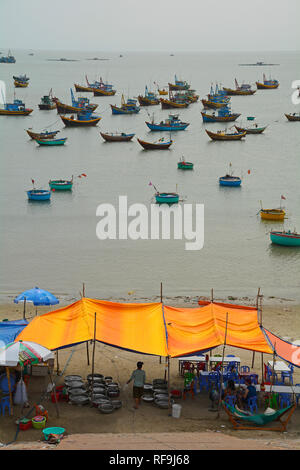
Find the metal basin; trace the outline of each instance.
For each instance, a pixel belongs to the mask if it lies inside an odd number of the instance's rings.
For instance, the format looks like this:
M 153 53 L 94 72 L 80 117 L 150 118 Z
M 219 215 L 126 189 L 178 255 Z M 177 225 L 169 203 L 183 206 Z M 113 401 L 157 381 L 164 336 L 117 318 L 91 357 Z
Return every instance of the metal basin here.
M 122 407 L 122 401 L 120 400 L 112 400 L 111 403 L 113 405 L 114 409 L 118 409 Z
M 114 410 L 114 408 L 112 404 L 110 403 L 103 403 L 99 405 L 98 408 L 101 413 L 108 414 L 112 413 Z
M 154 397 L 150 395 L 143 395 L 142 398 L 143 401 L 148 402 L 149 402 L 149 403 L 154 401 Z
M 70 402 L 74 404 L 82 405 L 87 404 L 90 402 L 89 398 L 87 396 L 81 395 L 82 396 L 78 396 L 70 397 Z

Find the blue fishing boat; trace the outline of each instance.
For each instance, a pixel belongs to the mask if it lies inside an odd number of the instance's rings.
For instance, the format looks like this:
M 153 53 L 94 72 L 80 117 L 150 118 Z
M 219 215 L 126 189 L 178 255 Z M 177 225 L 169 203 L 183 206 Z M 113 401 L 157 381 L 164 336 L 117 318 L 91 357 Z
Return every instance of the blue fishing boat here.
M 15 116 L 22 115 L 20 116 L 29 115 L 33 110 L 34 109 L 26 108 L 24 103 L 20 100 L 15 98 L 13 103 L 5 103 L 3 108 L 0 109 L 0 115 L 13 115 Z
M 140 95 L 138 97 L 139 104 L 142 106 L 158 105 L 160 102 L 160 100 L 154 92 L 149 91 L 147 85 L 145 88 L 145 92 L 144 96 Z
M 271 231 L 270 234 L 270 238 L 272 242 L 272 243 L 284 246 L 287 246 L 300 247 L 300 234 L 296 233 L 297 232 L 293 232 L 289 231 Z
M 168 83 L 170 92 L 171 91 L 183 90 L 187 90 L 191 87 L 190 86 L 187 82 L 182 80 L 178 80 L 176 74 L 175 77 L 175 84 Z
M 241 179 L 242 178 L 230 175 L 229 175 L 228 174 L 224 176 L 219 178 L 219 185 L 222 186 L 226 186 L 237 187 L 241 185 Z
M 0 63 L 15 63 L 16 61 L 15 57 L 13 56 L 12 55 L 10 49 L 7 56 L 0 57 Z
M 28 200 L 37 201 L 46 201 L 50 200 L 51 196 L 51 192 L 49 190 L 45 190 L 34 189 L 27 191 Z
M 231 113 L 231 111 L 228 105 L 225 107 L 221 107 L 223 108 L 218 109 L 217 114 L 218 112 L 217 116 L 214 111 L 213 114 L 208 114 L 202 111 L 201 113 L 202 117 L 204 123 L 217 122 L 231 122 L 236 120 L 241 114 L 237 113 Z
M 140 109 L 140 108 L 137 104 L 137 100 L 133 99 L 128 99 L 126 103 L 124 97 L 122 94 L 121 103 L 121 107 L 117 107 L 116 105 L 110 105 L 112 110 L 112 114 L 122 115 L 123 114 L 135 114 L 139 113 Z
M 58 114 L 64 114 L 79 113 L 88 111 L 90 112 L 94 111 L 97 107 L 99 105 L 95 104 L 91 104 L 89 99 L 84 97 L 80 97 L 76 100 L 73 93 L 72 89 L 70 89 L 71 95 L 72 105 L 65 104 L 60 101 L 57 99 L 53 100 L 56 102 L 56 106 Z
M 156 203 L 163 204 L 163 203 L 170 204 L 174 204 L 179 202 L 179 194 L 175 193 L 166 193 L 157 192 L 155 195 Z
M 37 143 L 41 146 L 57 146 L 64 145 L 67 139 L 68 138 L 62 138 L 58 139 L 35 139 Z
M 163 121 L 159 123 L 154 123 L 153 119 L 152 122 L 147 122 L 146 120 L 146 124 L 151 131 L 176 131 L 185 130 L 189 125 L 189 123 L 183 122 L 179 119 L 179 115 L 177 114 L 170 114 L 168 118 Z

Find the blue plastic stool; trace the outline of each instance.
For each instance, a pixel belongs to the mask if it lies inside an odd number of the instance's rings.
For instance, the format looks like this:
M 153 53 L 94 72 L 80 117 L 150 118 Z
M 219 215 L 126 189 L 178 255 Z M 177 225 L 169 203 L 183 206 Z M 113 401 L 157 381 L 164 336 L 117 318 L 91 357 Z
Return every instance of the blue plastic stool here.
M 281 409 L 287 407 L 288 407 L 292 405 L 291 396 L 290 394 L 286 393 L 281 393 L 279 394 L 280 400 L 280 405 Z
M 9 415 L 11 411 L 10 402 L 9 396 L 3 396 L 0 402 L 0 410 L 2 413 L 2 417 L 3 415 L 4 417 L 6 408 L 8 408 L 9 413 Z

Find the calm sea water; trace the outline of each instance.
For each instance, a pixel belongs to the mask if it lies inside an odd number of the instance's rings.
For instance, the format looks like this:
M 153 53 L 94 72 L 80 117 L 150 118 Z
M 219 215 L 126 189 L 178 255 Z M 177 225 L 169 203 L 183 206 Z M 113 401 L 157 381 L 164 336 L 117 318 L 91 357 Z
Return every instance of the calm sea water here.
M 300 193 L 299 189 L 300 161 L 299 142 L 300 124 L 286 121 L 284 113 L 300 111 L 291 101 L 291 82 L 299 78 L 299 53 L 177 53 L 173 56 L 163 53 L 129 53 L 120 58 L 118 53 L 51 51 L 36 52 L 30 57 L 27 51 L 14 51 L 17 60 L 16 64 L 0 64 L 0 79 L 7 83 L 7 102 L 12 101 L 14 92 L 12 75 L 25 73 L 31 78 L 28 89 L 16 89 L 16 96 L 35 110 L 29 117 L 0 117 L 1 159 L 0 185 L 1 247 L 0 300 L 37 285 L 60 295 L 77 296 L 84 281 L 87 295 L 105 298 L 124 298 L 132 290 L 137 298 L 158 295 L 162 280 L 166 296 L 208 295 L 212 286 L 217 296 L 254 296 L 260 286 L 264 295 L 300 300 L 300 250 L 272 245 L 269 236 L 270 228 L 282 229 L 283 224 L 262 222 L 257 214 L 262 199 L 264 208 L 279 207 L 281 194 L 286 197 L 287 218 L 283 227 L 300 230 Z M 234 77 L 239 81 L 254 84 L 264 72 L 280 81 L 278 90 L 260 91 L 249 97 L 232 97 L 232 111 L 241 113 L 238 123 L 246 124 L 246 116 L 256 116 L 258 124 L 269 124 L 264 134 L 256 136 L 248 135 L 243 142 L 211 142 L 205 132 L 200 113 L 202 107 L 200 100 L 180 112 L 180 118 L 191 123 L 187 130 L 173 135 L 174 144 L 168 152 L 143 151 L 135 139 L 131 143 L 107 144 L 102 139 L 99 130 L 133 132 L 142 139 L 154 140 L 159 134 L 150 133 L 144 122 L 148 119 L 146 110 L 158 120 L 167 117 L 168 111 L 157 106 L 143 109 L 135 116 L 112 116 L 109 104 L 120 104 L 121 94 L 132 97 L 144 92 L 145 85 L 155 90 L 154 81 L 164 87 L 175 75 L 189 81 L 202 99 L 209 91 L 211 83 L 217 81 L 224 86 L 234 87 Z M 184 240 L 134 241 L 99 241 L 96 236 L 96 207 L 103 202 L 117 204 L 119 195 L 127 195 L 129 205 L 138 202 L 149 206 L 154 193 L 148 182 L 152 181 L 161 191 L 177 191 L 190 203 L 203 203 L 205 207 L 205 247 L 199 251 L 185 251 Z M 90 94 L 84 94 L 99 105 L 96 112 L 102 116 L 99 127 L 83 129 L 66 129 L 55 111 L 38 111 L 39 99 L 50 90 L 63 101 L 70 103 L 70 88 L 75 83 L 84 83 L 85 73 L 92 82 L 101 76 L 117 89 L 115 97 L 94 97 Z M 50 205 L 29 203 L 25 191 L 31 188 L 31 178 L 35 179 L 37 187 L 47 188 L 49 179 L 74 177 L 85 172 L 88 178 L 76 179 L 72 193 L 53 193 Z M 59 135 L 68 137 L 67 145 L 60 148 L 41 148 L 28 138 L 25 129 L 31 127 L 37 131 L 45 127 L 62 130 Z M 218 178 L 226 173 L 230 162 L 235 175 L 244 176 L 241 188 L 219 188 Z M 182 155 L 194 164 L 194 172 L 179 172 L 176 164 Z M 280 65 L 271 67 L 239 67 L 239 63 L 251 63 L 259 60 Z M 62 57 L 79 59 L 73 62 L 58 62 L 45 59 Z M 206 124 L 207 129 L 223 129 L 221 124 Z M 86 60 L 93 57 L 110 58 L 105 61 Z

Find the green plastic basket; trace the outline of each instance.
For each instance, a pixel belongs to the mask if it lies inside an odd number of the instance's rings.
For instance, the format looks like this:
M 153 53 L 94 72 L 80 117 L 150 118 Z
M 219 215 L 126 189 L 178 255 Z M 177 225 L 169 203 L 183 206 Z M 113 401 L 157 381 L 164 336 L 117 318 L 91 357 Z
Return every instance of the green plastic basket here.
M 37 429 L 41 429 L 45 428 L 46 420 L 46 416 L 45 418 L 44 416 L 42 421 L 35 421 L 35 418 L 32 418 L 32 424 L 33 428 Z

